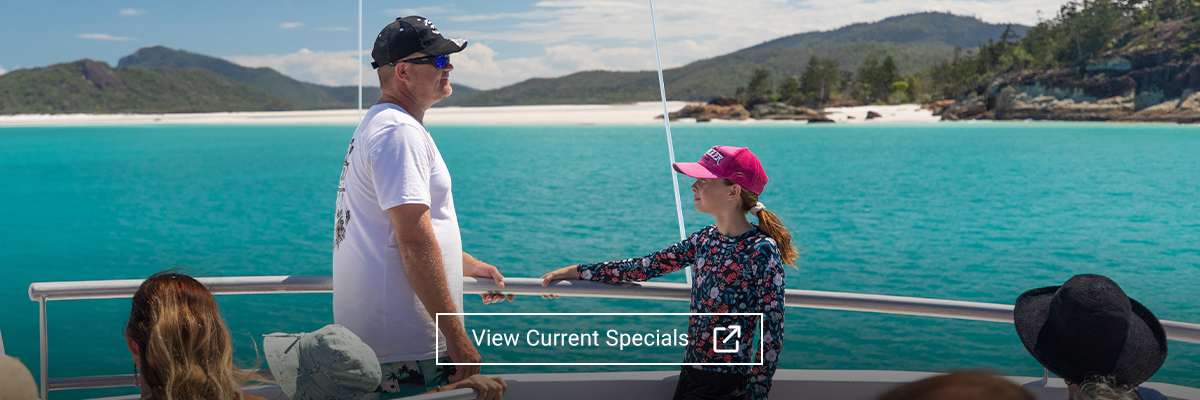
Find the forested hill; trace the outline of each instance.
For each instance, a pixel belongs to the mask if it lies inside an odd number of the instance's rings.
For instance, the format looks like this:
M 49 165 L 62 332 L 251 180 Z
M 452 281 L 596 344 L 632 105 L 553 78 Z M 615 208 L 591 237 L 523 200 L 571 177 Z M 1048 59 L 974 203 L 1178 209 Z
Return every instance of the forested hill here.
M 86 59 L 44 67 L 16 70 L 0 76 L 0 114 L 49 113 L 164 113 L 297 110 L 352 108 L 357 107 L 357 86 L 325 86 L 298 81 L 270 68 L 248 68 L 217 58 L 159 46 L 141 48 L 132 55 L 122 58 L 118 67 L 114 68 L 105 63 Z M 453 95 L 440 102 L 436 106 L 449 106 L 478 90 L 456 83 Z M 364 106 L 369 107 L 380 97 L 380 88 L 367 86 L 363 93 Z M 377 79 L 370 75 L 368 81 Z
M 296 103 L 311 109 L 334 108 L 353 108 L 357 106 L 357 86 L 328 86 L 299 81 L 268 67 L 251 68 L 242 66 L 223 59 L 160 46 L 153 46 L 140 49 L 133 54 L 120 59 L 118 67 L 175 68 L 185 68 L 194 67 L 208 70 L 235 81 L 243 83 L 279 98 Z M 366 76 L 363 91 L 363 100 L 366 107 L 372 104 L 381 96 L 377 79 L 373 76 Z M 438 106 L 454 105 L 460 99 L 478 91 L 467 86 L 455 84 L 454 95 L 440 102 Z
M 235 81 L 243 83 L 276 97 L 312 108 L 348 108 L 357 106 L 357 92 L 352 90 L 338 91 L 334 87 L 302 82 L 291 78 L 273 69 L 264 67 L 256 68 L 244 67 L 222 59 L 168 48 L 163 46 L 153 46 L 139 49 L 133 54 L 120 59 L 117 67 L 164 68 L 180 69 L 193 67 L 208 70 Z M 378 98 L 378 88 L 372 88 L 375 92 L 375 97 Z M 368 97 L 365 90 L 364 97 Z
M 881 60 L 891 55 L 900 74 L 908 74 L 934 66 L 954 57 L 957 52 L 967 54 L 963 49 L 977 46 L 981 40 L 998 39 L 1007 26 L 985 23 L 975 18 L 944 13 L 930 12 L 893 17 L 874 23 L 856 24 L 830 31 L 799 34 L 778 39 L 722 56 L 694 62 L 685 66 L 664 71 L 668 98 L 672 100 L 707 101 L 718 96 L 735 94 L 739 86 L 745 85 L 757 69 L 764 69 L 774 77 L 800 76 L 812 57 L 835 60 L 840 70 L 849 73 L 858 69 L 864 60 L 870 58 Z M 653 101 L 658 99 L 657 77 L 654 71 L 630 72 L 588 71 L 550 79 L 532 79 L 499 89 L 484 91 L 463 100 L 460 105 L 574 104 Z M 1012 32 L 1024 32 L 1028 27 L 1013 24 Z
M 874 23 L 858 23 L 828 31 L 802 33 L 775 39 L 749 48 L 746 50 L 777 47 L 813 47 L 838 43 L 871 42 L 911 43 L 920 42 L 940 43 L 964 48 L 971 48 L 998 38 L 1009 25 L 986 23 L 975 18 L 937 12 L 928 12 L 891 17 Z M 1021 25 L 1012 25 L 1012 33 L 1023 36 L 1030 27 Z
M 167 113 L 241 111 L 270 111 L 300 109 L 300 105 L 269 95 L 257 89 L 228 79 L 210 71 L 197 68 L 172 69 L 164 68 L 112 68 L 104 63 L 88 59 L 46 67 L 16 70 L 0 76 L 0 114 L 115 113 Z

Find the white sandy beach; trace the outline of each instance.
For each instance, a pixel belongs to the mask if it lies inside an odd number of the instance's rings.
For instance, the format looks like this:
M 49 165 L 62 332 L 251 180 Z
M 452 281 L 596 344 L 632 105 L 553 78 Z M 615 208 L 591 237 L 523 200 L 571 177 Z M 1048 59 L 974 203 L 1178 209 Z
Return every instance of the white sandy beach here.
M 900 105 L 879 105 L 829 108 L 825 109 L 829 118 L 839 123 L 851 123 L 904 122 L 908 123 L 917 122 L 937 122 L 941 120 L 940 116 L 933 115 L 931 110 L 921 109 L 922 104 L 902 104 Z M 867 112 L 874 111 L 882 116 L 870 120 L 866 120 Z
M 500 125 L 619 124 L 661 124 L 662 102 L 641 102 L 632 104 L 590 105 L 564 105 L 433 108 L 427 112 L 425 120 L 428 125 Z M 18 115 L 0 116 L 0 127 L 40 126 L 187 124 L 272 125 L 357 125 L 359 110 L 322 110 L 315 111 L 241 112 L 170 114 L 102 114 Z M 829 108 L 830 118 L 837 122 L 934 122 L 941 119 L 915 104 L 892 106 L 872 106 Z M 670 101 L 667 108 L 673 113 L 690 103 L 678 101 Z M 867 121 L 865 117 L 868 111 L 878 112 L 882 117 Z M 739 123 L 781 123 L 776 121 L 739 121 Z M 677 123 L 695 123 L 694 119 L 680 119 Z

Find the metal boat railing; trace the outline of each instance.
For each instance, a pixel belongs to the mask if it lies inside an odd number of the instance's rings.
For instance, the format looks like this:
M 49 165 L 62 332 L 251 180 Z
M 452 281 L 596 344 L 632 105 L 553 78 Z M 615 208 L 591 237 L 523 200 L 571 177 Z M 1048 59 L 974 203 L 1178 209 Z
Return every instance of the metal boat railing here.
M 897 314 L 1008 323 L 1013 322 L 1013 305 L 897 296 L 802 290 L 787 290 L 785 305 L 791 307 Z M 58 378 L 50 379 L 48 375 L 48 334 L 47 301 L 119 298 L 130 298 L 142 283 L 141 279 L 119 280 L 32 283 L 29 288 L 29 299 L 39 303 L 41 399 L 46 399 L 50 390 L 82 389 L 133 386 L 133 375 Z M 498 289 L 490 279 L 463 278 L 464 294 L 497 293 L 520 295 L 554 294 L 567 297 L 617 298 L 689 301 L 690 289 L 687 284 L 647 282 L 614 285 L 587 281 L 559 281 L 547 287 L 541 286 L 541 280 L 534 278 L 506 278 L 504 289 Z M 258 276 L 250 277 L 196 278 L 215 295 L 290 293 L 332 293 L 332 276 Z M 1200 344 L 1200 324 L 1161 320 L 1169 340 Z

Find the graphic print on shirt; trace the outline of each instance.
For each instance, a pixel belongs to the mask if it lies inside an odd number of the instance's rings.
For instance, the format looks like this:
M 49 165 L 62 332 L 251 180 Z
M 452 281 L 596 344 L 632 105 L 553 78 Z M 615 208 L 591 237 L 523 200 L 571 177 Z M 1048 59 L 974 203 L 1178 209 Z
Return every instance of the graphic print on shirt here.
M 340 243 L 345 238 L 346 226 L 350 222 L 351 216 L 349 211 L 345 204 L 345 182 L 346 174 L 349 164 L 349 159 L 354 148 L 354 139 L 352 138 L 344 161 L 343 168 L 339 182 L 336 204 L 335 219 L 335 235 L 334 248 L 336 251 Z

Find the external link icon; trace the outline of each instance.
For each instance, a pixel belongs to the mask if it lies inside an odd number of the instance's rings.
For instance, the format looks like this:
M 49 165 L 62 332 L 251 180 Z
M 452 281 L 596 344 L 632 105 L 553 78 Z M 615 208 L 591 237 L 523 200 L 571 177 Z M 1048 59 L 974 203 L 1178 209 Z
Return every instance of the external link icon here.
M 727 327 L 715 327 L 713 330 L 713 351 L 716 353 L 737 353 L 740 349 L 740 339 L 742 334 L 741 325 L 731 325 Z M 734 344 L 734 348 L 719 348 L 717 339 L 722 337 L 721 332 L 729 332 L 724 338 L 719 341 L 722 344 L 726 344 L 732 340 Z

